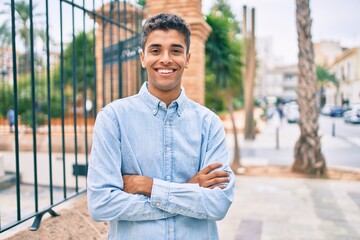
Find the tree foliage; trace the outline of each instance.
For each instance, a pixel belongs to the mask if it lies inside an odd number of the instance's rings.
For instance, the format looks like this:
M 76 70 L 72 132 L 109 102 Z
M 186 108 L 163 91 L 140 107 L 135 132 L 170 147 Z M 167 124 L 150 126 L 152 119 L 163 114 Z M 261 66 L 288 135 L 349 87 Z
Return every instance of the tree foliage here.
M 83 92 L 86 80 L 87 89 L 90 91 L 90 94 L 93 94 L 95 83 L 95 70 L 94 68 L 95 60 L 93 52 L 94 52 L 94 45 L 93 36 L 92 32 L 85 33 L 80 33 L 75 36 L 74 47 L 72 42 L 65 48 L 64 53 L 63 59 L 64 75 L 64 81 L 65 89 L 72 89 L 74 79 L 76 82 L 77 93 L 81 94 Z M 61 70 L 59 64 L 54 72 L 53 79 L 55 88 L 60 89 L 61 85 Z M 73 71 L 75 68 L 75 75 Z M 73 65 L 76 67 L 73 69 Z M 72 50 L 75 49 L 75 52 Z
M 38 5 L 34 3 L 31 10 L 28 1 L 23 0 L 19 0 L 14 2 L 15 16 L 15 21 L 16 35 L 18 39 L 22 44 L 22 46 L 24 53 L 20 56 L 18 61 L 19 65 L 19 73 L 30 73 L 30 46 L 31 42 L 30 29 L 30 20 L 31 14 L 33 19 L 33 38 L 35 44 L 38 39 L 41 43 L 45 43 L 46 39 L 46 35 L 44 26 L 41 18 L 44 14 L 37 12 Z M 10 21 L 11 3 L 7 2 L 3 4 L 9 9 L 0 12 L 0 14 L 6 16 L 4 21 L 0 27 L 0 40 L 2 41 L 1 46 L 10 45 L 11 41 L 11 19 Z M 36 59 L 37 54 L 35 54 Z
M 234 144 L 234 156 L 231 166 L 235 173 L 240 166 L 240 157 L 239 144 L 237 138 L 237 131 L 233 111 L 233 99 L 238 97 L 242 90 L 241 58 L 241 43 L 237 36 L 239 32 L 239 24 L 236 20 L 234 15 L 231 11 L 230 7 L 225 0 L 218 0 L 216 4 L 214 5 L 210 14 L 206 18 L 207 23 L 211 26 L 212 30 L 206 44 L 206 94 L 207 106 L 215 110 L 220 110 L 217 108 L 225 106 L 229 112 L 233 128 Z M 212 107 L 209 103 L 214 104 Z
M 225 96 L 223 94 L 223 99 L 219 99 L 220 93 L 225 90 L 231 90 L 233 95 L 234 96 L 238 97 L 242 90 L 241 77 L 242 79 L 241 64 L 241 42 L 237 37 L 240 31 L 238 26 L 239 24 L 231 10 L 229 5 L 223 0 L 218 0 L 216 4 L 212 8 L 211 13 L 206 16 L 207 23 L 211 26 L 212 30 L 206 43 L 206 105 L 216 111 L 225 110 L 220 108 L 226 106 L 223 104 L 219 104 L 218 101 L 224 101 Z
M 338 81 L 335 75 L 335 74 L 330 73 L 328 69 L 324 67 L 320 66 L 317 66 L 316 69 L 316 73 L 317 81 L 321 82 L 322 83 L 331 82 L 336 85 L 338 85 Z

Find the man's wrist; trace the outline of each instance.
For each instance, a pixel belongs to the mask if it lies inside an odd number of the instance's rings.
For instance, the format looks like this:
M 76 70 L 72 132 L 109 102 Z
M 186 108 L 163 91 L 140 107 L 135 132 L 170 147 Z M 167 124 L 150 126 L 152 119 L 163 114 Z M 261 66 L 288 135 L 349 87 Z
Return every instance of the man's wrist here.
M 153 181 L 153 179 L 148 177 L 144 177 L 143 182 L 143 184 L 141 184 L 141 190 L 140 188 L 141 194 L 145 195 L 149 197 L 151 196 Z

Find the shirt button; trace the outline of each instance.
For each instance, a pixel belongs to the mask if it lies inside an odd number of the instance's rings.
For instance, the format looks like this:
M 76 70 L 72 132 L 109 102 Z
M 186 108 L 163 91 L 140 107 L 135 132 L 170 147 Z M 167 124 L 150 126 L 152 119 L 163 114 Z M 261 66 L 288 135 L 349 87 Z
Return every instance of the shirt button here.
M 157 201 L 156 206 L 159 207 L 160 205 L 159 201 L 158 203 Z
M 169 151 L 170 151 L 170 147 L 167 147 L 166 150 Z
M 167 177 L 166 175 L 166 179 L 169 180 L 172 178 L 168 175 Z
M 168 121 L 166 121 L 165 124 L 168 125 L 171 123 Z
M 171 227 L 168 229 L 172 232 L 174 230 L 173 227 Z

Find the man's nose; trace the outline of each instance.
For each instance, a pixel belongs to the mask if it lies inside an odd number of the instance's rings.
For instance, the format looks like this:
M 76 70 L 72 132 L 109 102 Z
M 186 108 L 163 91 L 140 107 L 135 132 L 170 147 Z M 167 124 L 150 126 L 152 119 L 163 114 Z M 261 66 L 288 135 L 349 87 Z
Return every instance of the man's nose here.
M 164 51 L 161 57 L 160 61 L 161 63 L 166 65 L 171 63 L 172 61 L 171 57 L 169 53 L 170 52 Z

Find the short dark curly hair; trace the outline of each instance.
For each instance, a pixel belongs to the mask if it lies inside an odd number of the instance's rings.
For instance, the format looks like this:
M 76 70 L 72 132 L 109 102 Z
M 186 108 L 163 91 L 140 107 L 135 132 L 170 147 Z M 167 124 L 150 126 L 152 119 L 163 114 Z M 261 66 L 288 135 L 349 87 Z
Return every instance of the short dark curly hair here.
M 187 48 L 186 53 L 189 53 L 190 47 L 190 40 L 191 32 L 189 27 L 185 20 L 178 16 L 174 14 L 164 13 L 160 13 L 146 20 L 145 24 L 143 26 L 143 30 L 141 38 L 141 45 L 142 49 L 144 49 L 148 36 L 152 31 L 159 30 L 175 30 L 179 32 L 183 35 L 185 39 L 185 43 Z

